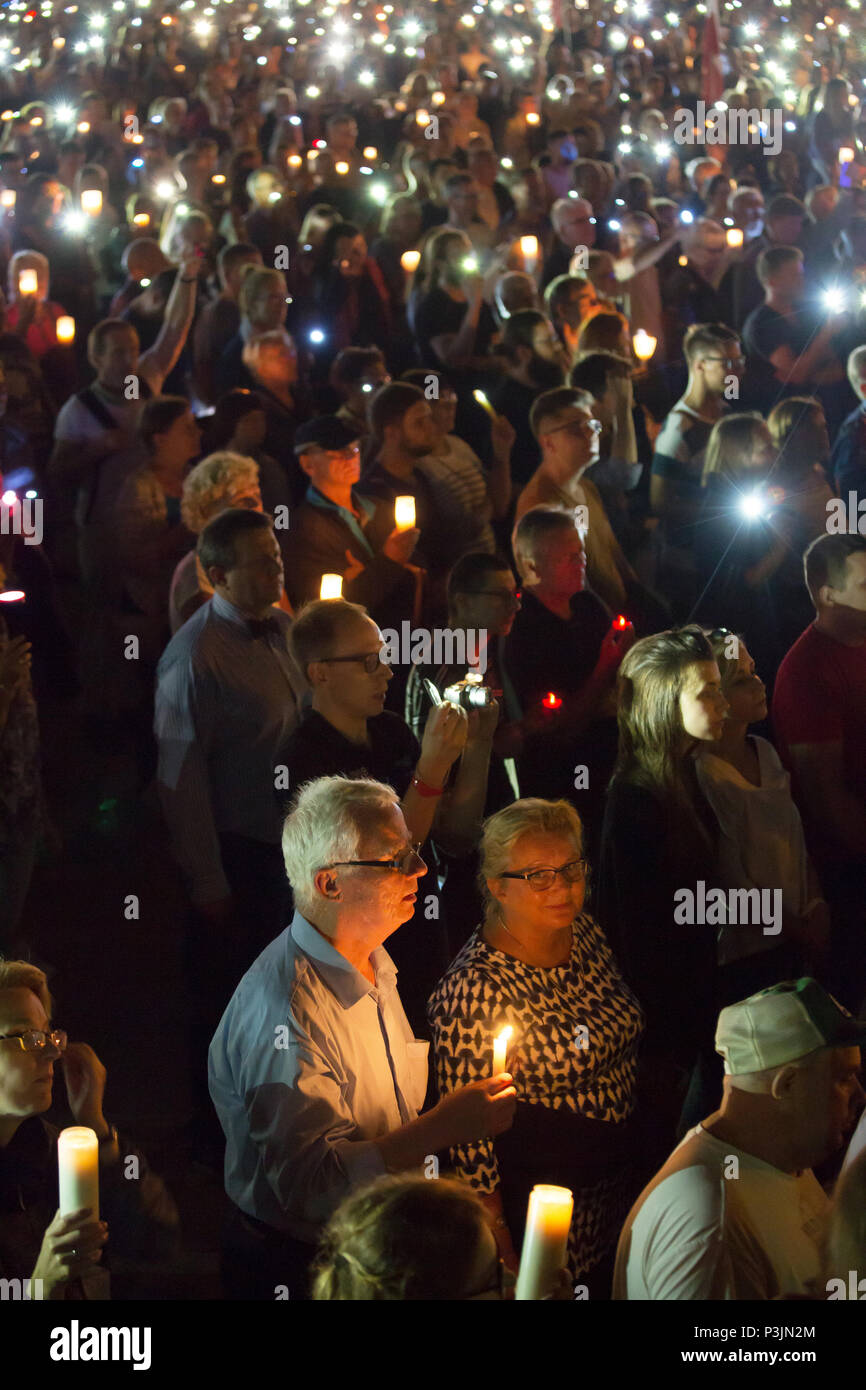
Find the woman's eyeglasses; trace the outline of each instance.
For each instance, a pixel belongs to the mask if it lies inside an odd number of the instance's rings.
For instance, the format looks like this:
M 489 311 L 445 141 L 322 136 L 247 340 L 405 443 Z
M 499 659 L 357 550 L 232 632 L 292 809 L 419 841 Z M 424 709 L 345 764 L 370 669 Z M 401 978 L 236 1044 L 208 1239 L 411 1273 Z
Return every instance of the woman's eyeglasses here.
M 534 892 L 544 892 L 551 888 L 560 874 L 568 884 L 577 882 L 586 878 L 588 867 L 587 861 L 580 857 L 559 868 L 548 868 L 526 871 L 504 872 L 497 877 L 508 879 L 523 879 Z
M 21 1033 L 0 1036 L 0 1041 L 7 1040 L 13 1040 L 17 1042 L 22 1050 L 26 1052 L 37 1053 L 43 1051 L 49 1044 L 60 1052 L 65 1051 L 67 1044 L 67 1033 L 62 1030 L 55 1030 L 47 1033 L 42 1030 L 26 1030 Z

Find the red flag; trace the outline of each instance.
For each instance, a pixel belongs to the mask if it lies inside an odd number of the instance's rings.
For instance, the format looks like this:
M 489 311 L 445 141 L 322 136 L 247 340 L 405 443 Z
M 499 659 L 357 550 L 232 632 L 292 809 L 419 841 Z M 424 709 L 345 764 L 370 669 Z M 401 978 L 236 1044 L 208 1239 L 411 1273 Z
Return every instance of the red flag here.
M 702 95 L 708 109 L 723 96 L 724 86 L 718 0 L 707 0 L 707 11 L 704 23 L 702 46 Z

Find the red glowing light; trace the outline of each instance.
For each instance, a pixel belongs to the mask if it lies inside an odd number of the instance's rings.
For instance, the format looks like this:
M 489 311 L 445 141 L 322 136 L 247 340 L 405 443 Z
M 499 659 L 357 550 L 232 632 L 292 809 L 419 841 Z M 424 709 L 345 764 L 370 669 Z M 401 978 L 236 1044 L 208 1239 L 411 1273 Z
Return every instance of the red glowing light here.
M 628 620 L 625 616 L 620 614 L 614 620 L 614 626 L 618 629 L 625 629 L 628 624 Z
M 546 694 L 541 703 L 545 709 L 554 710 L 560 708 L 563 702 L 561 698 L 551 691 Z
M 21 590 L 7 590 L 0 593 L 0 602 L 9 603 L 21 601 L 25 599 L 25 592 Z

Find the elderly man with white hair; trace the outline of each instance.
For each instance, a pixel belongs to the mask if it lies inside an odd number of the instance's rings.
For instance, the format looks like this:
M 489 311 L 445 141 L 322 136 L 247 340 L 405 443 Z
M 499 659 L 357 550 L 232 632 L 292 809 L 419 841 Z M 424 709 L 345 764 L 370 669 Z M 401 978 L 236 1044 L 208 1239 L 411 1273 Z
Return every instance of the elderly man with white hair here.
M 410 838 L 396 792 L 375 780 L 324 777 L 303 786 L 283 829 L 283 853 L 297 908 L 291 925 L 263 951 L 238 985 L 213 1038 L 209 1058 L 209 1087 L 226 1139 L 225 1184 L 232 1205 L 225 1235 L 223 1272 L 227 1295 L 241 1299 L 306 1298 L 306 1274 L 320 1230 L 349 1191 L 377 1175 L 423 1167 L 431 1157 L 451 1145 L 501 1133 L 513 1122 L 516 1092 L 507 1073 L 466 1085 L 419 1117 L 426 1093 L 428 1043 L 414 1038 L 399 998 L 394 965 L 382 943 L 413 915 L 418 880 L 425 866 Z
M 849 382 L 858 399 L 858 405 L 844 420 L 836 436 L 830 460 L 830 472 L 838 495 L 847 501 L 849 491 L 853 491 L 861 497 L 866 496 L 866 346 L 858 346 L 851 351 L 847 360 L 847 374 Z
M 855 1020 L 811 977 L 780 983 L 720 1011 L 715 1044 L 726 1065 L 721 1107 L 687 1134 L 637 1200 L 623 1227 L 617 1252 L 613 1297 L 619 1300 L 771 1300 L 782 1296 L 815 1294 L 821 1270 L 821 1240 L 830 1202 L 811 1169 L 843 1148 L 865 1096 L 860 1084 L 860 1048 L 866 1041 L 866 1020 Z
M 542 290 L 557 276 L 569 273 L 570 266 L 576 250 L 580 247 L 589 251 L 596 243 L 596 220 L 593 214 L 593 207 L 588 199 L 576 196 L 568 196 L 553 203 L 550 212 L 551 223 L 556 239 L 550 251 L 545 257 L 541 286 Z

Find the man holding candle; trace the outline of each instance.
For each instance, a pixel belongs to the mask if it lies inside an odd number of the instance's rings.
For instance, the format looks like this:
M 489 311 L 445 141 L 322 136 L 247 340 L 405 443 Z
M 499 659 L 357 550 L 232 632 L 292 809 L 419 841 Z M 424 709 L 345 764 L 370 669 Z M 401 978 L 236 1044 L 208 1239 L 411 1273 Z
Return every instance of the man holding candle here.
M 382 945 L 413 913 L 418 879 L 426 866 L 415 850 L 394 790 L 374 781 L 325 776 L 302 788 L 283 830 L 283 851 L 297 906 L 293 924 L 266 949 L 238 985 L 210 1046 L 210 1090 L 227 1138 L 226 1187 L 232 1206 L 224 1247 L 224 1277 L 229 1297 L 273 1300 L 276 1285 L 287 1285 L 291 1299 L 306 1297 L 306 1272 L 320 1231 L 347 1193 L 375 1175 L 421 1167 L 427 1157 L 455 1144 L 503 1132 L 513 1119 L 515 1094 L 508 1075 L 474 1080 L 419 1117 L 427 1086 L 427 1043 L 413 1037 L 397 991 L 394 964 Z
M 416 526 L 395 526 L 394 507 L 384 499 L 377 501 L 355 489 L 360 477 L 360 447 L 354 428 L 336 416 L 321 416 L 300 427 L 295 436 L 295 453 L 310 482 L 302 505 L 292 512 L 290 529 L 281 533 L 288 594 L 294 607 L 319 596 L 319 585 L 322 574 L 342 574 L 344 598 L 370 607 L 383 627 L 397 627 L 405 619 L 411 620 L 415 606 L 416 572 L 410 564 L 420 533 Z

